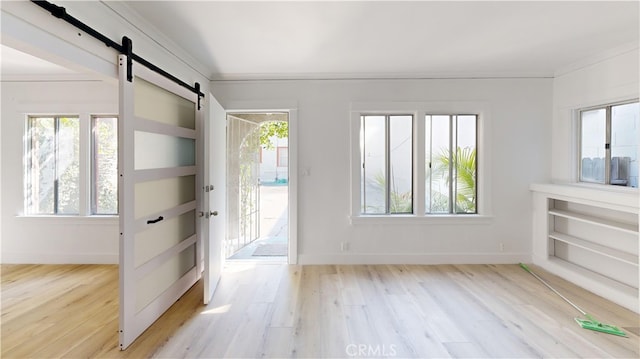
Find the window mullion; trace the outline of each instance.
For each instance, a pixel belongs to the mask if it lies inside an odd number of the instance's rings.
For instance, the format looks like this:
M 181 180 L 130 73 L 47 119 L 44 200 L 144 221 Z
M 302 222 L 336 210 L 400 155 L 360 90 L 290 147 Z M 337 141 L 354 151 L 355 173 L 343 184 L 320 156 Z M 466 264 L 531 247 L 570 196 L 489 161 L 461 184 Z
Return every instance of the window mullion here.
M 449 118 L 449 152 L 448 150 L 449 158 L 449 166 L 448 170 L 449 178 L 448 188 L 449 202 L 449 213 L 454 213 L 453 210 L 453 167 L 454 165 L 452 157 L 453 149 L 453 120 L 454 116 L 450 115 Z
M 60 118 L 55 116 L 54 121 L 54 139 L 53 137 L 54 147 L 54 179 L 53 183 L 54 187 L 53 192 L 54 198 L 53 202 L 54 206 L 53 211 L 54 214 L 58 214 L 59 210 L 58 199 L 59 199 L 59 195 L 58 191 L 59 187 L 59 172 L 58 174 L 59 166 L 59 122 Z
M 385 177 L 386 177 L 385 184 L 386 195 L 385 204 L 385 213 L 390 214 L 391 191 L 390 193 L 391 186 L 391 182 L 390 159 L 390 116 L 386 114 L 385 119 L 385 172 L 386 170 Z
M 413 177 L 414 181 L 413 188 L 413 214 L 419 216 L 424 216 L 426 207 L 425 198 L 426 165 L 425 142 L 425 112 L 417 112 L 413 121 L 413 135 L 414 141 L 412 151 L 414 155 L 413 171 L 414 171 Z
M 360 213 L 366 213 L 367 195 L 366 197 L 367 191 L 362 189 L 366 187 L 366 165 L 365 163 L 367 146 L 366 145 L 366 141 L 364 141 L 366 134 L 366 130 L 365 117 L 360 115 L 360 121 L 361 129 L 360 136 L 360 141 L 362 148 L 360 156 L 361 165 L 362 167 L 361 171 L 361 175 L 360 192 L 362 197 L 361 202 Z
M 606 115 L 605 140 L 605 167 L 604 169 L 605 175 L 604 184 L 610 184 L 611 182 L 611 123 L 611 118 L 612 106 L 607 106 L 605 111 Z
M 452 119 L 453 130 L 452 133 L 452 156 L 453 162 L 452 171 L 453 175 L 451 180 L 452 182 L 451 184 L 453 196 L 452 197 L 452 207 L 453 213 L 457 213 L 458 210 L 456 205 L 457 203 L 457 190 L 458 192 L 457 183 L 457 179 L 459 175 L 458 170 L 458 162 L 459 158 L 458 153 L 458 117 L 456 114 Z
M 89 200 L 89 214 L 92 215 L 97 213 L 97 199 L 98 195 L 97 187 L 98 179 L 97 160 L 98 148 L 97 133 L 96 126 L 97 128 L 98 117 L 92 116 L 90 117 L 89 138 L 88 146 L 92 150 L 88 151 L 89 161 L 88 165 L 90 170 L 88 184 L 89 182 L 88 190 L 84 193 L 88 194 Z M 88 164 L 85 160 L 83 163 Z
M 429 123 L 430 129 L 429 134 L 430 132 L 429 145 L 429 178 L 430 176 L 429 184 L 429 188 L 428 188 L 430 200 L 428 206 L 430 214 L 433 210 L 432 206 L 433 200 L 433 142 L 433 118 L 431 115 Z

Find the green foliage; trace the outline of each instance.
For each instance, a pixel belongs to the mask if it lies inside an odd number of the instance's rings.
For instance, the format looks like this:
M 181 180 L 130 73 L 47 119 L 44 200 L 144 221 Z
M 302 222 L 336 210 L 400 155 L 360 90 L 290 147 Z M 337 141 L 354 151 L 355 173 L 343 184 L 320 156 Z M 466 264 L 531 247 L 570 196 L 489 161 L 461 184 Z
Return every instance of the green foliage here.
M 261 137 L 260 127 L 257 128 L 248 133 L 241 142 L 238 154 L 239 178 L 239 199 L 240 203 L 239 214 L 239 229 L 241 238 L 243 238 L 243 245 L 248 243 L 258 238 L 259 234 L 256 225 L 259 208 L 257 206 L 259 203 L 257 199 L 258 194 L 259 152 Z
M 437 157 L 431 175 L 432 180 L 439 179 L 443 179 L 447 186 L 451 182 L 449 176 L 449 169 L 451 165 L 451 160 L 454 161 L 453 165 L 455 169 L 454 173 L 456 186 L 455 213 L 476 213 L 476 149 L 467 147 L 463 148 L 458 147 L 454 156 L 450 156 L 450 151 L 442 148 L 440 153 Z M 448 195 L 436 191 L 432 193 L 432 212 L 437 213 L 448 212 Z
M 267 122 L 263 123 L 259 126 L 260 132 L 260 144 L 263 148 L 268 149 L 273 149 L 274 147 L 271 141 L 271 137 L 275 136 L 278 138 L 288 138 L 288 122 L 284 121 L 274 121 L 272 122 Z
M 400 192 L 395 187 L 395 182 L 392 178 L 391 187 L 389 209 L 389 213 L 413 213 L 412 198 L 412 191 Z M 386 180 L 385 176 L 381 171 L 374 176 L 374 185 L 375 189 L 383 194 L 386 193 Z M 379 208 L 371 206 L 365 210 L 366 212 L 373 213 L 384 213 L 384 208 Z

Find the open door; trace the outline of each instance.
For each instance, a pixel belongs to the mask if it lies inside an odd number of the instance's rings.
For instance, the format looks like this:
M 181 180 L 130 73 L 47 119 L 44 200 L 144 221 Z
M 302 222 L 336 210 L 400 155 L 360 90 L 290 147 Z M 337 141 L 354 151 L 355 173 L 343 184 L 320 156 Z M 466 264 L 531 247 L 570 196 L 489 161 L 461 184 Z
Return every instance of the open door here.
M 222 246 L 226 231 L 226 126 L 226 112 L 213 96 L 209 95 L 210 122 L 205 125 L 205 154 L 204 158 L 205 184 L 205 191 L 203 207 L 208 213 L 204 214 L 205 219 L 202 223 L 202 231 L 204 239 L 204 303 L 208 304 L 213 295 L 221 275 L 224 256 Z
M 197 201 L 201 193 L 200 181 L 196 175 L 196 141 L 202 125 L 202 116 L 197 104 L 197 95 L 140 65 L 133 63 L 131 79 L 127 75 L 127 57 L 122 54 L 119 58 L 120 79 L 119 154 L 120 286 L 120 347 L 123 351 L 198 280 L 202 271 L 197 226 Z

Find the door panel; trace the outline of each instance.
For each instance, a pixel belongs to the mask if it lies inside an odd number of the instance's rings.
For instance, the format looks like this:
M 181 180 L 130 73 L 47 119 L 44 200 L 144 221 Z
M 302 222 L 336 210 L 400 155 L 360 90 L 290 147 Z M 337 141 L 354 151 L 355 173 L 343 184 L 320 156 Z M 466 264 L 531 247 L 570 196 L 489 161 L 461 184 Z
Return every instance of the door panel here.
M 120 349 L 125 349 L 197 281 L 201 273 L 200 261 L 196 260 L 196 254 L 200 252 L 196 222 L 196 206 L 198 199 L 196 168 L 196 142 L 199 114 L 196 95 L 141 66 L 134 63 L 134 79 L 130 83 L 126 78 L 126 57 L 120 56 L 119 172 L 120 264 Z
M 147 132 L 135 131 L 135 140 L 136 146 L 140 146 L 143 148 L 153 148 L 153 152 L 147 151 L 136 151 L 135 156 L 135 169 L 169 168 L 183 166 L 195 166 L 195 139 L 179 137 Z
M 152 181 L 147 181 L 134 184 L 136 204 L 135 211 L 135 218 L 137 219 L 153 215 L 160 209 L 164 209 L 173 207 L 196 200 L 195 175 L 185 176 L 174 177 Z
M 170 248 L 178 244 L 183 240 L 196 234 L 194 224 L 196 220 L 196 214 L 194 209 L 176 217 L 161 222 L 144 231 L 137 233 L 135 237 L 135 251 L 136 255 L 135 262 L 136 267 L 141 265 Z
M 140 278 L 136 293 L 136 310 L 139 311 L 149 304 L 171 286 L 175 282 L 177 281 L 191 269 L 195 267 L 195 244 L 192 244 L 178 254 L 171 257 L 161 265 L 146 275 Z
M 210 120 L 205 130 L 207 138 L 206 144 L 205 177 L 208 183 L 212 184 L 214 189 L 205 194 L 205 207 L 213 211 L 217 211 L 218 215 L 209 217 L 208 225 L 204 230 L 204 250 L 205 254 L 204 269 L 204 303 L 208 304 L 213 295 L 221 275 L 223 262 L 222 247 L 226 229 L 226 113 L 223 107 L 210 95 L 209 107 L 210 115 Z
M 136 105 L 134 109 L 134 115 L 138 117 L 153 119 L 155 121 L 169 125 L 192 129 L 196 128 L 196 109 L 192 100 L 177 96 L 172 92 L 166 89 L 157 86 L 148 81 L 138 78 L 134 93 Z

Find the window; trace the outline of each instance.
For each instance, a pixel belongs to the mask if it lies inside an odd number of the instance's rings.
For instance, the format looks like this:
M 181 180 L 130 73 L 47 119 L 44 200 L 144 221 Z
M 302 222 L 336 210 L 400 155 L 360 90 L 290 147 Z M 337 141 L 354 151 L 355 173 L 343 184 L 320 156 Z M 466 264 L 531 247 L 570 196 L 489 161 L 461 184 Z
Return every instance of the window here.
M 361 188 L 361 214 L 402 214 L 413 213 L 413 176 L 412 172 L 413 162 L 413 146 L 412 142 L 413 134 L 413 115 L 362 115 L 360 120 Z
M 605 106 L 601 106 L 580 111 L 580 151 L 579 178 L 581 182 L 588 182 L 638 188 L 638 144 L 640 136 L 639 106 L 638 102 L 632 102 Z
M 27 144 L 25 160 L 26 171 L 25 206 L 25 212 L 29 214 L 79 214 L 80 208 L 80 200 L 79 196 L 80 188 L 79 129 L 80 129 L 78 117 L 66 116 L 50 117 L 29 117 L 27 121 Z
M 490 201 L 483 201 L 482 198 L 490 198 L 491 173 L 486 170 L 490 166 L 489 159 L 483 156 L 491 151 L 491 141 L 486 140 L 486 129 L 490 124 L 490 119 L 487 115 L 487 102 L 446 101 L 448 102 L 351 102 L 350 144 L 351 154 L 351 217 L 351 223 L 411 223 L 415 221 L 425 221 L 431 223 L 488 223 L 491 219 Z
M 477 173 L 476 158 L 477 119 L 477 115 L 425 115 L 425 159 L 426 163 L 425 186 L 425 212 L 435 214 L 477 214 L 476 202 L 477 196 L 477 188 L 476 183 Z
M 277 150 L 277 167 L 288 167 L 288 147 L 278 147 Z
M 118 213 L 117 136 L 117 116 L 95 116 L 88 118 L 77 116 L 55 116 L 28 116 L 26 124 L 24 170 L 25 215 L 113 215 Z M 82 154 L 85 149 L 90 153 Z
M 92 214 L 118 214 L 118 178 L 117 171 L 118 159 L 117 122 L 117 118 L 112 116 L 110 117 L 96 116 L 92 119 L 92 199 L 91 205 L 92 209 Z

